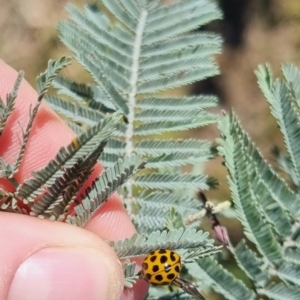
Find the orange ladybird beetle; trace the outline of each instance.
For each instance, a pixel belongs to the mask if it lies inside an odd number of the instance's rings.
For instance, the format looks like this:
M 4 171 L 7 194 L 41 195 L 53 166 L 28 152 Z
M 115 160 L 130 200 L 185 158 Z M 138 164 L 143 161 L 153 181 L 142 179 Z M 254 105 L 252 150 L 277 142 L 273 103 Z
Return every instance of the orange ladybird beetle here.
M 184 291 L 197 299 L 206 300 L 199 292 L 194 284 L 178 277 L 182 267 L 181 258 L 179 254 L 171 250 L 167 249 L 158 249 L 148 254 L 143 261 L 142 266 L 142 276 L 145 280 L 151 284 L 156 285 L 163 285 L 174 284 L 178 286 L 184 290 Z

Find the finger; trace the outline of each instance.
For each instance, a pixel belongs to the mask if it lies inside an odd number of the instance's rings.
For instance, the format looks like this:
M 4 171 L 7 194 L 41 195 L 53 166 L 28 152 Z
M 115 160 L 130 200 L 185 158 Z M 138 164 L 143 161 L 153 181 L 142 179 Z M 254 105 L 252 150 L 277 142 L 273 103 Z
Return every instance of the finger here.
M 0 254 L 0 261 L 5 263 L 0 263 L 0 299 L 19 300 L 40 300 L 71 299 L 75 300 L 88 299 L 111 300 L 119 299 L 123 289 L 123 273 L 119 260 L 108 244 L 89 231 L 62 223 L 43 220 L 37 218 L 0 212 L 0 237 L 1 241 L 7 241 L 5 245 L 2 243 Z
M 66 146 L 76 136 L 69 128 L 52 110 L 46 103 L 42 103 L 34 123 L 27 148 L 25 153 L 24 160 L 20 167 L 19 171 L 16 175 L 16 179 L 21 182 L 30 177 L 32 172 L 45 166 L 56 154 L 61 146 Z M 19 121 L 24 128 L 27 124 L 29 117 L 29 108 L 36 103 L 37 97 L 36 91 L 25 81 L 22 81 L 16 102 L 16 109 L 10 117 L 1 139 L 0 155 L 8 162 L 13 162 L 20 148 L 22 137 L 21 131 L 17 121 Z M 92 220 L 85 227 L 104 239 L 113 240 L 123 239 L 131 236 L 135 231 L 134 227 L 128 216 L 124 207 L 117 194 L 114 194 L 107 203 L 103 205 Z M 17 76 L 16 71 L 9 67 L 4 62 L 0 60 L 0 97 L 5 100 L 5 95 L 11 91 Z M 88 184 L 99 175 L 103 168 L 97 164 L 93 173 L 87 184 Z M 0 187 L 9 188 L 9 183 L 4 180 L 0 180 Z
M 46 103 L 42 103 L 34 123 L 27 148 L 25 152 L 24 160 L 18 172 L 15 177 L 18 182 L 22 182 L 26 179 L 30 177 L 32 172 L 42 168 L 48 163 L 50 159 L 54 158 L 60 148 L 69 144 L 75 135 L 71 130 L 53 111 Z M 26 81 L 22 81 L 16 102 L 16 109 L 10 117 L 2 135 L 1 140 L 0 154 L 6 162 L 12 163 L 16 157 L 21 145 L 22 137 L 22 132 L 18 122 L 25 128 L 28 122 L 30 106 L 34 105 L 38 97 L 36 92 Z M 131 236 L 135 231 L 133 226 L 126 212 L 117 195 L 114 195 L 112 203 L 106 203 L 102 209 L 104 216 L 103 220 L 100 213 L 97 218 L 92 227 L 94 232 L 101 236 L 114 240 Z M 0 97 L 4 100 L 6 94 L 10 92 L 16 79 L 17 75 L 16 71 L 9 67 L 2 61 L 0 61 Z M 102 168 L 98 163 L 93 173 L 86 185 L 90 184 L 100 173 Z M 118 220 L 122 220 L 117 224 L 122 224 L 122 235 L 115 227 L 114 220 Z M 5 187 L 10 186 L 6 179 L 0 182 L 0 187 Z
M 116 240 L 124 239 L 130 237 L 135 233 L 135 229 L 132 223 L 128 219 L 128 215 L 117 193 L 116 193 L 111 196 L 109 201 L 99 209 L 93 218 L 90 222 L 86 224 L 85 228 L 101 236 L 102 239 L 111 240 L 111 236 L 113 236 L 113 239 Z
M 26 179 L 31 176 L 31 172 L 40 168 L 46 165 L 51 157 L 52 159 L 62 146 L 66 146 L 75 136 L 71 129 L 66 125 L 60 119 L 46 103 L 42 103 L 32 129 L 24 158 L 24 163 L 21 164 L 19 171 L 15 176 L 18 181 L 22 182 Z M 6 126 L 1 137 L 1 143 L 0 154 L 6 162 L 13 163 L 22 143 L 22 131 L 20 127 L 26 128 L 29 118 L 30 108 L 36 104 L 38 95 L 34 89 L 23 79 L 16 101 L 15 110 L 9 118 Z M 17 72 L 7 65 L 2 61 L 0 61 L 0 98 L 5 99 L 7 93 L 11 92 L 15 81 L 17 77 Z

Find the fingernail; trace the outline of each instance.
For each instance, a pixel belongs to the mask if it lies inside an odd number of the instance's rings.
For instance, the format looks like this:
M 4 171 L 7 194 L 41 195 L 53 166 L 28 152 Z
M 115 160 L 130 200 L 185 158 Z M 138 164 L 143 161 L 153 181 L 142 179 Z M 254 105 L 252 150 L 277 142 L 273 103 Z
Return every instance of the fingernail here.
M 114 300 L 118 291 L 117 284 L 114 274 L 108 268 L 108 262 L 103 261 L 109 259 L 97 250 L 81 248 L 46 248 L 34 253 L 23 262 L 17 270 L 11 285 L 8 296 L 8 300 L 46 300 L 65 299 L 80 300 L 85 299 L 94 300 Z

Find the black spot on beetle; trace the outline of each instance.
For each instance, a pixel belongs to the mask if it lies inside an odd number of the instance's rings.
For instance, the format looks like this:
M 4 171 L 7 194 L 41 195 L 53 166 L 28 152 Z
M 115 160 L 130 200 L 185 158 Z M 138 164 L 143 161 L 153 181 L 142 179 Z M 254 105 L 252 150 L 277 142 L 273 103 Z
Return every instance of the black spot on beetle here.
M 153 272 L 155 272 L 159 271 L 159 266 L 158 265 L 154 265 L 152 269 Z
M 163 249 L 160 249 L 158 252 L 158 253 L 163 254 L 167 253 L 167 251 Z
M 177 265 L 175 266 L 175 270 L 178 274 L 180 271 L 179 265 Z
M 176 260 L 176 256 L 174 252 L 172 252 L 171 251 L 170 258 L 174 263 Z
M 164 280 L 163 279 L 163 276 L 159 274 L 155 276 L 155 280 L 160 281 Z
M 153 262 L 157 259 L 157 256 L 155 255 L 151 257 L 150 256 L 150 261 Z
M 175 278 L 175 274 L 173 273 L 171 273 L 167 275 L 167 277 L 168 279 L 173 280 Z
M 142 266 L 143 269 L 146 270 L 148 269 L 148 264 L 147 263 L 143 263 Z
M 168 258 L 167 256 L 163 255 L 162 255 L 160 259 L 160 262 L 163 264 L 167 262 Z

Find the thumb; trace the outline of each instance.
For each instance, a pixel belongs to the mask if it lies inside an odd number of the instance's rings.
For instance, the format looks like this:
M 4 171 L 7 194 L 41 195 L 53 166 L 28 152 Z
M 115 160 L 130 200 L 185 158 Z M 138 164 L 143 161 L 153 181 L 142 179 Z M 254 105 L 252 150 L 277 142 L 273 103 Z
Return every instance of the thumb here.
M 83 229 L 56 222 L 47 221 L 15 214 L 5 213 L 0 213 L 0 241 L 8 241 L 6 245 L 2 244 L 0 251 L 0 260 L 6 264 L 0 264 L 0 299 L 17 300 L 46 300 L 65 299 L 80 300 L 84 299 L 93 300 L 113 300 L 120 299 L 123 289 L 123 273 L 119 260 L 107 243 L 92 233 Z

